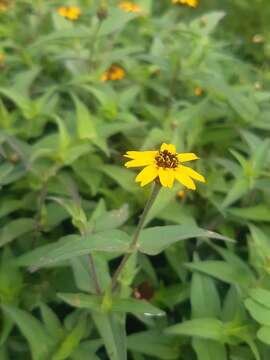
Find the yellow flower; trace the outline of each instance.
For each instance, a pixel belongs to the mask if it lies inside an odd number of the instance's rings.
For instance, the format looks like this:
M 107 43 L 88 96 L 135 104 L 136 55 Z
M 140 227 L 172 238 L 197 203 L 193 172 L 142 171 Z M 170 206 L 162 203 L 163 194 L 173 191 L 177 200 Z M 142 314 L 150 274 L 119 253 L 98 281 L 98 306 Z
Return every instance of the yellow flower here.
M 7 0 L 0 0 L 0 13 L 3 12 L 5 12 L 7 10 L 8 6 L 9 5 Z
M 141 11 L 141 9 L 139 5 L 135 4 L 132 2 L 127 1 L 123 1 L 118 4 L 118 8 L 119 8 L 127 12 L 130 12 L 137 13 Z
M 198 6 L 198 4 L 199 0 L 172 0 L 172 3 L 175 4 L 186 5 L 194 8 Z
M 185 195 L 185 191 L 183 190 L 181 190 L 177 192 L 177 196 L 181 199 L 183 199 Z
M 201 96 L 203 93 L 203 92 L 202 88 L 198 87 L 197 86 L 194 90 L 194 94 L 197 96 Z
M 112 80 L 113 81 L 120 80 L 125 77 L 125 73 L 124 69 L 116 65 L 112 64 L 102 75 L 101 77 L 101 81 L 105 82 L 106 81 Z
M 71 7 L 59 7 L 57 10 L 58 14 L 61 16 L 66 18 L 70 20 L 78 20 L 81 14 L 81 11 L 79 7 L 75 7 L 69 6 Z
M 0 68 L 4 66 L 5 61 L 5 57 L 4 52 L 3 54 L 0 50 Z
M 124 156 L 130 159 L 125 165 L 127 168 L 134 167 L 139 167 L 146 166 L 137 176 L 135 180 L 136 182 L 140 182 L 140 185 L 143 186 L 155 180 L 159 179 L 162 186 L 172 188 L 175 179 L 188 188 L 194 190 L 196 189 L 195 183 L 192 179 L 202 182 L 205 182 L 205 178 L 197 172 L 190 168 L 182 165 L 182 163 L 198 159 L 198 157 L 193 153 L 177 153 L 174 145 L 163 143 L 161 146 L 159 151 L 128 151 Z

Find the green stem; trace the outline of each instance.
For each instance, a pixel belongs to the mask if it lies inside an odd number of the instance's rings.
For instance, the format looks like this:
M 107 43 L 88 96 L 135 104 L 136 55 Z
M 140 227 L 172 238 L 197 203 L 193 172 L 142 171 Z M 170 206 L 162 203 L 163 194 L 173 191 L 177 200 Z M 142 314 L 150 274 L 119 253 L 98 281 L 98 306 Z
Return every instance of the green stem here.
M 126 253 L 118 267 L 115 272 L 112 279 L 111 286 L 112 291 L 116 289 L 117 283 L 120 275 L 127 262 L 132 254 L 135 252 L 140 233 L 144 226 L 146 218 L 161 188 L 160 184 L 156 182 L 155 183 L 155 184 L 151 195 L 147 202 L 139 221 L 139 222 L 135 231 L 127 253 Z
M 88 255 L 89 269 L 90 275 L 94 283 L 95 289 L 97 295 L 101 295 L 102 293 L 101 286 L 100 288 L 99 280 L 97 274 L 96 268 L 93 255 L 91 254 Z M 82 236 L 86 236 L 87 234 L 87 229 L 83 226 L 80 230 Z
M 102 292 L 100 287 L 98 279 L 95 265 L 93 256 L 90 254 L 89 253 L 88 258 L 90 271 L 92 278 L 94 282 L 96 293 L 97 295 L 101 295 Z

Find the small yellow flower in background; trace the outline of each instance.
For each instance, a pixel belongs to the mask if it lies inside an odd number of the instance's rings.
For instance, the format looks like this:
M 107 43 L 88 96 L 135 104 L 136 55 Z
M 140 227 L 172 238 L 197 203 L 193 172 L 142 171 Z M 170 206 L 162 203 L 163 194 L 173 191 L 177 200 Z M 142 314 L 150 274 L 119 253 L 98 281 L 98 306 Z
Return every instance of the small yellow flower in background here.
M 4 53 L 0 52 L 0 69 L 3 65 L 4 66 L 5 61 L 5 57 Z
M 144 186 L 153 181 L 158 179 L 163 187 L 172 188 L 175 179 L 189 189 L 196 190 L 196 185 L 192 179 L 202 182 L 205 182 L 205 178 L 197 172 L 190 168 L 182 165 L 182 163 L 198 159 L 198 157 L 193 153 L 177 153 L 174 145 L 163 143 L 161 146 L 159 151 L 128 151 L 124 156 L 130 159 L 125 165 L 127 168 L 134 167 L 139 167 L 146 166 L 137 176 L 135 180 L 136 182 L 140 182 L 140 186 Z
M 175 4 L 186 5 L 194 8 L 198 6 L 199 0 L 172 0 L 172 3 Z
M 78 20 L 81 14 L 81 11 L 79 7 L 75 7 L 69 6 L 71 7 L 59 7 L 57 10 L 58 14 L 61 16 L 66 18 L 70 20 Z
M 183 190 L 181 190 L 177 192 L 177 196 L 181 199 L 183 199 L 185 195 L 185 191 Z
M 102 75 L 101 77 L 101 81 L 103 81 L 103 82 L 111 80 L 114 81 L 123 79 L 125 75 L 125 73 L 124 69 L 116 65 L 112 64 Z
M 203 92 L 202 88 L 198 87 L 197 86 L 194 90 L 194 95 L 199 96 L 200 96 L 204 93 Z
M 127 12 L 131 12 L 136 13 L 140 12 L 141 10 L 140 6 L 132 2 L 127 1 L 123 1 L 118 4 L 118 8 L 119 8 Z
M 0 13 L 2 12 L 6 12 L 8 8 L 8 4 L 9 5 L 7 0 L 0 0 Z

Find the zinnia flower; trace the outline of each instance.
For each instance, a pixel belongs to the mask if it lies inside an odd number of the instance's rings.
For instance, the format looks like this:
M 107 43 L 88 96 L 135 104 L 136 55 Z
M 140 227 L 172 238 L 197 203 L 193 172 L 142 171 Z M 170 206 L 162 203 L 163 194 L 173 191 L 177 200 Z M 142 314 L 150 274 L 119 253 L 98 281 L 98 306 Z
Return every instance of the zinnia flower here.
M 198 0 L 172 0 L 172 3 L 175 4 L 186 5 L 194 8 L 198 6 Z
M 112 64 L 109 68 L 109 69 L 104 72 L 101 77 L 101 81 L 105 82 L 106 81 L 112 80 L 113 81 L 120 80 L 125 76 L 125 72 L 124 69 L 116 65 Z
M 162 186 L 172 188 L 175 179 L 188 188 L 193 190 L 197 189 L 193 179 L 201 182 L 205 182 L 205 178 L 197 172 L 190 168 L 182 165 L 182 163 L 198 159 L 198 157 L 193 153 L 177 153 L 174 145 L 163 143 L 161 146 L 159 151 L 128 151 L 124 156 L 130 159 L 125 165 L 127 168 L 134 167 L 139 167 L 146 166 L 136 177 L 135 181 L 140 183 L 142 187 L 158 178 Z
M 135 4 L 132 2 L 127 1 L 123 1 L 118 4 L 118 8 L 119 8 L 127 12 L 130 12 L 137 13 L 141 11 L 141 9 L 139 5 Z
M 78 20 L 81 14 L 81 11 L 79 7 L 75 7 L 69 6 L 71 7 L 59 7 L 57 10 L 58 14 L 61 16 L 66 18 L 70 20 Z

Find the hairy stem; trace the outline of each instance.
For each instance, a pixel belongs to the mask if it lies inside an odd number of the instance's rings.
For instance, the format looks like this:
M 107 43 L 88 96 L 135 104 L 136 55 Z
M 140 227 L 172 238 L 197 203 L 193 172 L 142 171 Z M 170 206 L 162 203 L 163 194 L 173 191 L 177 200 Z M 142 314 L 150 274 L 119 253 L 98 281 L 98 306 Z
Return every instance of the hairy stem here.
M 97 295 L 101 295 L 102 292 L 100 287 L 98 279 L 95 265 L 93 256 L 90 254 L 89 253 L 88 257 L 90 273 L 94 282 L 96 293 Z
M 145 221 L 148 214 L 161 188 L 160 184 L 156 182 L 155 183 L 155 184 L 151 195 L 147 202 L 135 231 L 127 253 L 125 255 L 122 259 L 122 260 L 115 272 L 112 279 L 111 286 L 112 292 L 117 287 L 117 283 L 120 275 L 127 262 L 132 254 L 135 252 L 140 233 L 144 226 Z

